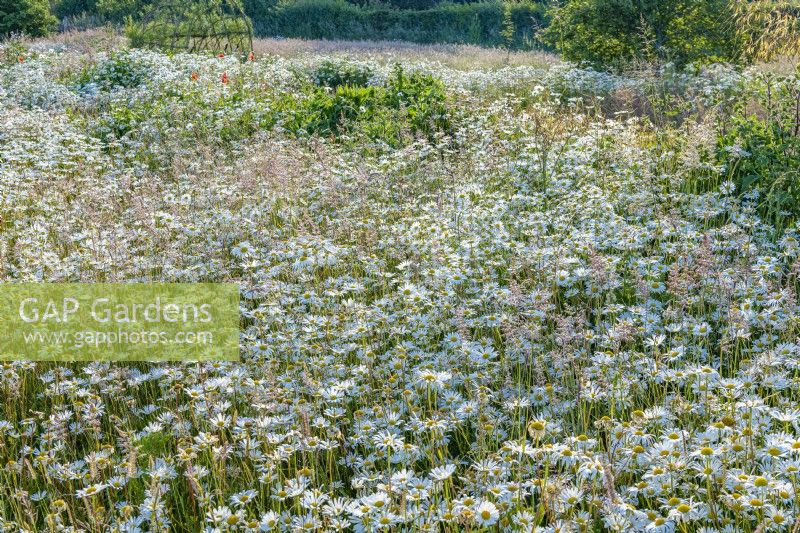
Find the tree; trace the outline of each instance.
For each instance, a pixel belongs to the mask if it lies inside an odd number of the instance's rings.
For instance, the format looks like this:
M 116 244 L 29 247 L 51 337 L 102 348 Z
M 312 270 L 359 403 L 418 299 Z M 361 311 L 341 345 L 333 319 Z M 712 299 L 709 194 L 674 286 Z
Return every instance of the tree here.
M 503 15 L 501 33 L 500 33 L 503 43 L 503 47 L 510 53 L 512 46 L 513 46 L 516 29 L 513 18 L 513 15 L 511 6 L 507 1 L 503 3 Z
M 55 27 L 57 21 L 50 11 L 48 0 L 0 0 L 0 37 L 18 33 L 34 37 L 46 35 Z
M 97 2 L 94 0 L 58 0 L 53 6 L 53 13 L 60 19 L 78 17 L 85 14 L 97 14 Z
M 553 6 L 550 10 L 551 24 L 542 34 L 543 39 L 554 47 L 568 60 L 585 61 L 597 67 L 605 68 L 638 59 L 670 61 L 680 65 L 696 61 L 726 61 L 734 58 L 738 51 L 738 40 L 732 37 L 733 7 L 730 0 L 566 0 L 565 4 Z
M 96 5 L 97 13 L 105 20 L 115 23 L 120 23 L 124 21 L 129 17 L 139 18 L 144 8 L 152 3 L 145 0 L 97 0 Z

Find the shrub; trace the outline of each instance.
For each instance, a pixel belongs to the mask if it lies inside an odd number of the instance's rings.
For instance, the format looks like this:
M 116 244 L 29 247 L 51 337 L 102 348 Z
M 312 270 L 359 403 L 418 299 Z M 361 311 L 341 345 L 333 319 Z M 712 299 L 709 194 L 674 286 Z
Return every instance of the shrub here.
M 751 116 L 737 118 L 728 138 L 722 138 L 734 142 L 730 144 L 725 143 L 730 151 L 727 155 L 732 156 L 732 172 L 739 191 L 746 193 L 756 189 L 760 192 L 762 213 L 768 217 L 776 226 L 788 216 L 797 216 L 800 212 L 800 139 L 792 128 L 783 128 L 779 122 L 765 121 Z
M 437 0 L 391 0 L 385 3 L 380 3 L 340 0 L 242 0 L 244 11 L 252 20 L 255 34 L 264 37 L 289 37 L 309 39 L 386 40 L 400 40 L 423 43 L 460 43 L 494 47 L 505 46 L 516 49 L 530 49 L 536 42 L 536 30 L 546 23 L 545 2 L 537 0 L 490 0 L 472 3 L 444 2 Z M 120 24 L 130 17 L 136 19 L 153 4 L 153 0 L 59 0 L 54 9 L 60 17 L 79 19 L 89 13 L 105 21 Z
M 302 120 L 302 128 L 310 133 L 329 134 L 339 134 L 346 130 L 350 123 L 357 121 L 369 122 L 373 120 L 376 113 L 380 106 L 384 92 L 376 87 L 361 87 L 339 86 L 332 95 L 322 90 L 315 91 L 307 103 L 306 112 Z
M 297 0 L 275 4 L 267 1 L 250 0 L 244 4 L 253 21 L 255 33 L 259 35 L 315 39 L 383 40 L 400 40 L 423 43 L 461 43 L 495 47 L 507 44 L 516 49 L 533 47 L 537 25 L 544 24 L 545 12 L 543 4 L 534 2 L 510 2 L 506 8 L 500 0 L 465 4 L 442 3 L 430 9 L 399 10 L 380 5 L 357 6 L 342 0 Z M 504 40 L 503 28 L 504 19 L 513 27 Z
M 550 24 L 543 32 L 543 39 L 557 49 L 566 59 L 587 62 L 599 68 L 617 65 L 639 59 L 669 61 L 682 65 L 697 61 L 711 62 L 730 60 L 738 56 L 737 39 L 732 36 L 732 19 L 731 0 L 677 0 L 666 2 L 659 0 L 569 0 L 563 5 L 549 9 Z
M 419 135 L 431 138 L 438 132 L 446 132 L 451 129 L 443 82 L 431 75 L 417 72 L 407 73 L 398 63 L 384 85 L 365 86 L 364 78 L 350 78 L 357 83 L 337 83 L 314 85 L 303 94 L 297 96 L 287 95 L 281 100 L 281 125 L 290 131 L 327 136 L 357 135 L 372 141 L 380 141 L 393 146 L 402 145 L 404 134 Z M 328 79 L 342 79 L 341 72 L 347 72 L 359 67 L 339 63 L 337 75 Z M 324 66 L 327 72 L 331 70 L 332 66 Z
M 48 0 L 0 0 L 0 37 L 20 33 L 34 37 L 46 35 L 53 30 L 57 21 L 50 12 Z
M 411 73 L 406 73 L 399 64 L 396 64 L 386 84 L 387 88 L 386 103 L 391 107 L 405 110 L 410 128 L 413 133 L 421 132 L 428 136 L 432 135 L 437 131 L 445 131 L 449 129 L 449 121 L 447 117 L 447 109 L 445 105 L 445 88 L 443 82 L 431 75 L 417 72 Z

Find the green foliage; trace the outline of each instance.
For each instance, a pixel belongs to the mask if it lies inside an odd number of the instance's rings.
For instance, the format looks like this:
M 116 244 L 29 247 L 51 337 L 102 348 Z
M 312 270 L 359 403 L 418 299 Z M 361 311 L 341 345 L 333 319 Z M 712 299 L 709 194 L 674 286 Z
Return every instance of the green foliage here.
M 551 10 L 551 23 L 543 33 L 544 39 L 549 42 L 566 58 L 572 60 L 586 61 L 596 66 L 600 66 L 622 57 L 632 57 L 636 50 L 633 37 L 637 31 L 636 22 L 632 17 L 633 11 L 631 3 L 626 0 L 573 0 L 563 6 Z
M 48 0 L 0 0 L 0 38 L 14 34 L 23 34 L 34 37 L 43 36 L 53 30 L 57 21 L 50 11 Z
M 433 8 L 445 2 L 447 0 L 384 0 L 384 4 L 396 9 L 409 10 L 424 10 Z M 362 6 L 370 4 L 369 0 L 347 0 L 350 2 Z
M 25 60 L 32 53 L 21 39 L 10 39 L 4 43 L 4 45 L 0 54 L 0 64 L 5 65 L 13 65 Z
M 256 34 L 264 36 L 276 36 L 317 39 L 380 40 L 401 40 L 423 43 L 464 43 L 488 46 L 502 46 L 506 44 L 515 49 L 531 48 L 534 44 L 536 26 L 543 23 L 545 15 L 544 5 L 536 2 L 510 2 L 505 10 L 502 2 L 496 0 L 465 4 L 440 4 L 433 8 L 421 10 L 400 10 L 380 5 L 368 5 L 361 7 L 342 0 L 294 0 L 275 5 L 263 2 L 245 4 L 253 21 Z M 504 20 L 514 28 L 512 33 L 509 28 L 504 36 Z
M 451 3 L 438 0 L 391 0 L 384 2 L 333 0 L 242 0 L 245 13 L 252 19 L 255 34 L 259 36 L 275 36 L 313 39 L 382 40 L 401 40 L 423 43 L 462 43 L 493 47 L 504 46 L 514 49 L 530 49 L 536 42 L 536 30 L 547 22 L 545 2 L 540 0 L 493 0 L 465 3 Z M 108 22 L 122 24 L 128 19 L 138 20 L 153 4 L 153 0 L 58 0 L 54 8 L 59 17 L 77 18 L 90 14 Z M 133 38 L 143 37 L 133 31 Z
M 443 82 L 431 75 L 417 72 L 408 73 L 398 63 L 384 84 L 367 86 L 363 83 L 338 83 L 313 85 L 300 98 L 286 94 L 279 105 L 280 111 L 278 120 L 285 129 L 298 133 L 338 137 L 355 135 L 373 142 L 380 141 L 392 146 L 400 146 L 404 141 L 404 137 L 420 135 L 433 139 L 437 132 L 445 132 L 451 129 Z M 340 67 L 342 72 L 348 72 L 355 67 Z M 327 79 L 341 80 L 344 76 L 338 75 Z M 331 70 L 331 65 L 323 65 L 327 72 Z M 318 70 L 312 74 L 316 80 Z
M 423 43 L 462 43 L 496 47 L 502 46 L 514 49 L 530 49 L 536 42 L 536 30 L 547 22 L 545 2 L 537 0 L 502 1 L 492 0 L 470 3 L 451 3 L 434 0 L 395 0 L 385 3 L 365 2 L 361 4 L 344 0 L 243 0 L 244 11 L 252 20 L 255 34 L 259 36 L 277 36 L 316 39 L 381 40 L 401 40 Z M 54 5 L 58 17 L 76 18 L 90 14 L 108 22 L 122 24 L 128 19 L 138 20 L 153 4 L 153 0 L 60 0 Z M 145 37 L 132 31 L 131 35 L 134 39 Z
M 721 162 L 729 164 L 729 171 L 739 192 L 743 194 L 757 193 L 760 212 L 779 230 L 783 229 L 789 221 L 794 220 L 800 215 L 800 73 L 790 78 L 765 75 L 760 80 L 761 91 L 757 101 L 743 104 L 719 137 L 720 155 Z M 753 106 L 758 106 L 757 112 L 753 114 Z
M 694 61 L 708 62 L 733 60 L 738 54 L 737 38 L 732 37 L 732 15 L 731 0 L 677 0 L 666 2 L 659 0 L 568 0 L 565 4 L 550 8 L 551 24 L 543 31 L 543 39 L 557 49 L 566 59 L 587 62 L 597 67 L 617 66 L 635 60 L 651 60 L 670 61 L 682 66 Z
M 374 120 L 376 115 L 380 109 L 380 102 L 383 96 L 383 91 L 375 87 L 354 87 L 345 85 L 337 87 L 332 94 L 322 90 L 316 90 L 300 109 L 295 118 L 298 129 L 302 129 L 309 133 L 314 133 L 326 135 L 331 134 L 336 135 L 344 132 L 356 122 L 363 122 L 368 123 Z
M 126 33 L 132 46 L 191 52 L 208 51 L 215 53 L 246 53 L 252 50 L 252 26 L 239 0 L 197 0 L 185 1 L 163 0 L 149 7 L 141 21 L 129 20 L 126 26 Z
M 366 86 L 373 73 L 370 69 L 364 66 L 345 61 L 325 60 L 312 74 L 312 78 L 315 84 L 322 87 L 336 88 L 340 86 Z
M 61 0 L 53 4 L 53 13 L 59 18 L 68 18 L 81 16 L 82 14 L 96 13 L 97 9 L 97 0 Z
M 372 79 L 374 73 L 359 64 L 338 60 L 325 62 L 310 71 L 298 71 L 298 85 L 291 91 L 255 91 L 239 78 L 232 80 L 221 98 L 209 100 L 201 84 L 192 91 L 158 94 L 134 104 L 126 100 L 112 99 L 98 111 L 98 117 L 93 119 L 92 135 L 112 151 L 119 139 L 142 135 L 141 124 L 157 116 L 177 131 L 184 131 L 188 143 L 209 142 L 227 145 L 244 141 L 261 131 L 280 130 L 287 134 L 304 138 L 315 134 L 340 143 L 401 147 L 418 138 L 437 139 L 442 133 L 452 133 L 453 123 L 443 82 L 430 74 L 406 71 L 398 63 L 383 80 Z M 116 55 L 81 73 L 74 85 L 77 90 L 86 90 L 90 85 L 103 92 L 125 87 L 135 87 L 147 81 L 150 75 L 149 67 L 129 56 L 127 69 L 122 54 Z M 148 143 L 143 141 L 139 143 L 146 151 L 134 156 L 155 168 L 163 162 L 150 159 Z M 185 126 L 188 122 L 194 125 L 189 131 Z
M 739 148 L 743 151 L 733 165 L 733 174 L 739 190 L 746 192 L 756 188 L 764 194 L 765 207 L 776 215 L 781 215 L 780 211 L 788 211 L 795 216 L 800 213 L 800 138 L 789 129 L 784 128 L 777 122 L 767 122 L 752 116 L 738 118 L 730 135 L 740 140 Z
M 169 435 L 162 432 L 154 432 L 144 436 L 140 439 L 138 444 L 140 453 L 144 458 L 144 460 L 166 456 L 172 451 L 172 439 Z
M 96 0 L 96 4 L 97 14 L 104 20 L 119 24 L 123 23 L 126 19 L 140 16 L 145 9 L 151 2 L 148 0 Z
M 396 64 L 386 84 L 387 89 L 386 102 L 390 107 L 404 110 L 413 133 L 421 132 L 429 136 L 433 135 L 435 131 L 445 131 L 449 129 L 449 120 L 447 115 L 445 86 L 442 81 L 429 74 L 417 72 L 409 73 L 405 72 L 400 65 Z
M 512 14 L 511 4 L 504 2 L 503 7 L 503 17 L 501 35 L 504 47 L 509 48 L 510 49 L 513 45 L 516 30 Z
M 128 88 L 140 86 L 146 81 L 150 74 L 149 67 L 141 61 L 137 60 L 126 51 L 112 53 L 109 57 L 81 73 L 78 79 L 79 87 L 84 88 L 91 84 L 101 91 L 109 91 L 119 88 Z

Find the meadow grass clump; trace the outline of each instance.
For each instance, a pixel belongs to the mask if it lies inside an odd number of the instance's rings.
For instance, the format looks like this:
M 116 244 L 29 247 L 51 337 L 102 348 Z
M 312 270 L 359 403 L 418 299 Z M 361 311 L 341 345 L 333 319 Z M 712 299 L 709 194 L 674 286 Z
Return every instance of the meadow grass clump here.
M 0 529 L 18 531 L 491 531 L 794 532 L 800 518 L 800 357 L 798 318 L 799 237 L 794 221 L 766 199 L 785 185 L 793 154 L 768 143 L 790 143 L 791 82 L 764 106 L 761 73 L 723 67 L 611 75 L 570 66 L 445 67 L 436 51 L 398 59 L 380 55 L 304 52 L 249 58 L 116 50 L 93 53 L 67 44 L 0 66 L 0 258 L 3 282 L 235 282 L 241 287 L 241 361 L 210 363 L 0 363 Z

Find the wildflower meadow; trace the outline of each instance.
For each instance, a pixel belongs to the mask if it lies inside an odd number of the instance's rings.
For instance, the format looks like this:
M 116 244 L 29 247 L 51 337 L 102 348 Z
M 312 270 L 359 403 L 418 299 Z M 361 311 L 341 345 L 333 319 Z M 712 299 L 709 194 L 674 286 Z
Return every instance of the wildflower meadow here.
M 271 51 L 269 40 L 248 56 L 156 52 L 131 49 L 116 41 L 54 39 L 0 46 L 0 259 L 3 282 L 105 282 L 236 283 L 240 292 L 239 361 L 156 363 L 0 361 L 0 530 L 33 532 L 256 531 L 465 531 L 799 532 L 800 528 L 800 360 L 798 298 L 800 243 L 796 224 L 798 132 L 792 129 L 800 88 L 796 72 L 715 65 L 677 69 L 668 64 L 610 75 L 531 53 L 470 64 L 420 49 Z

